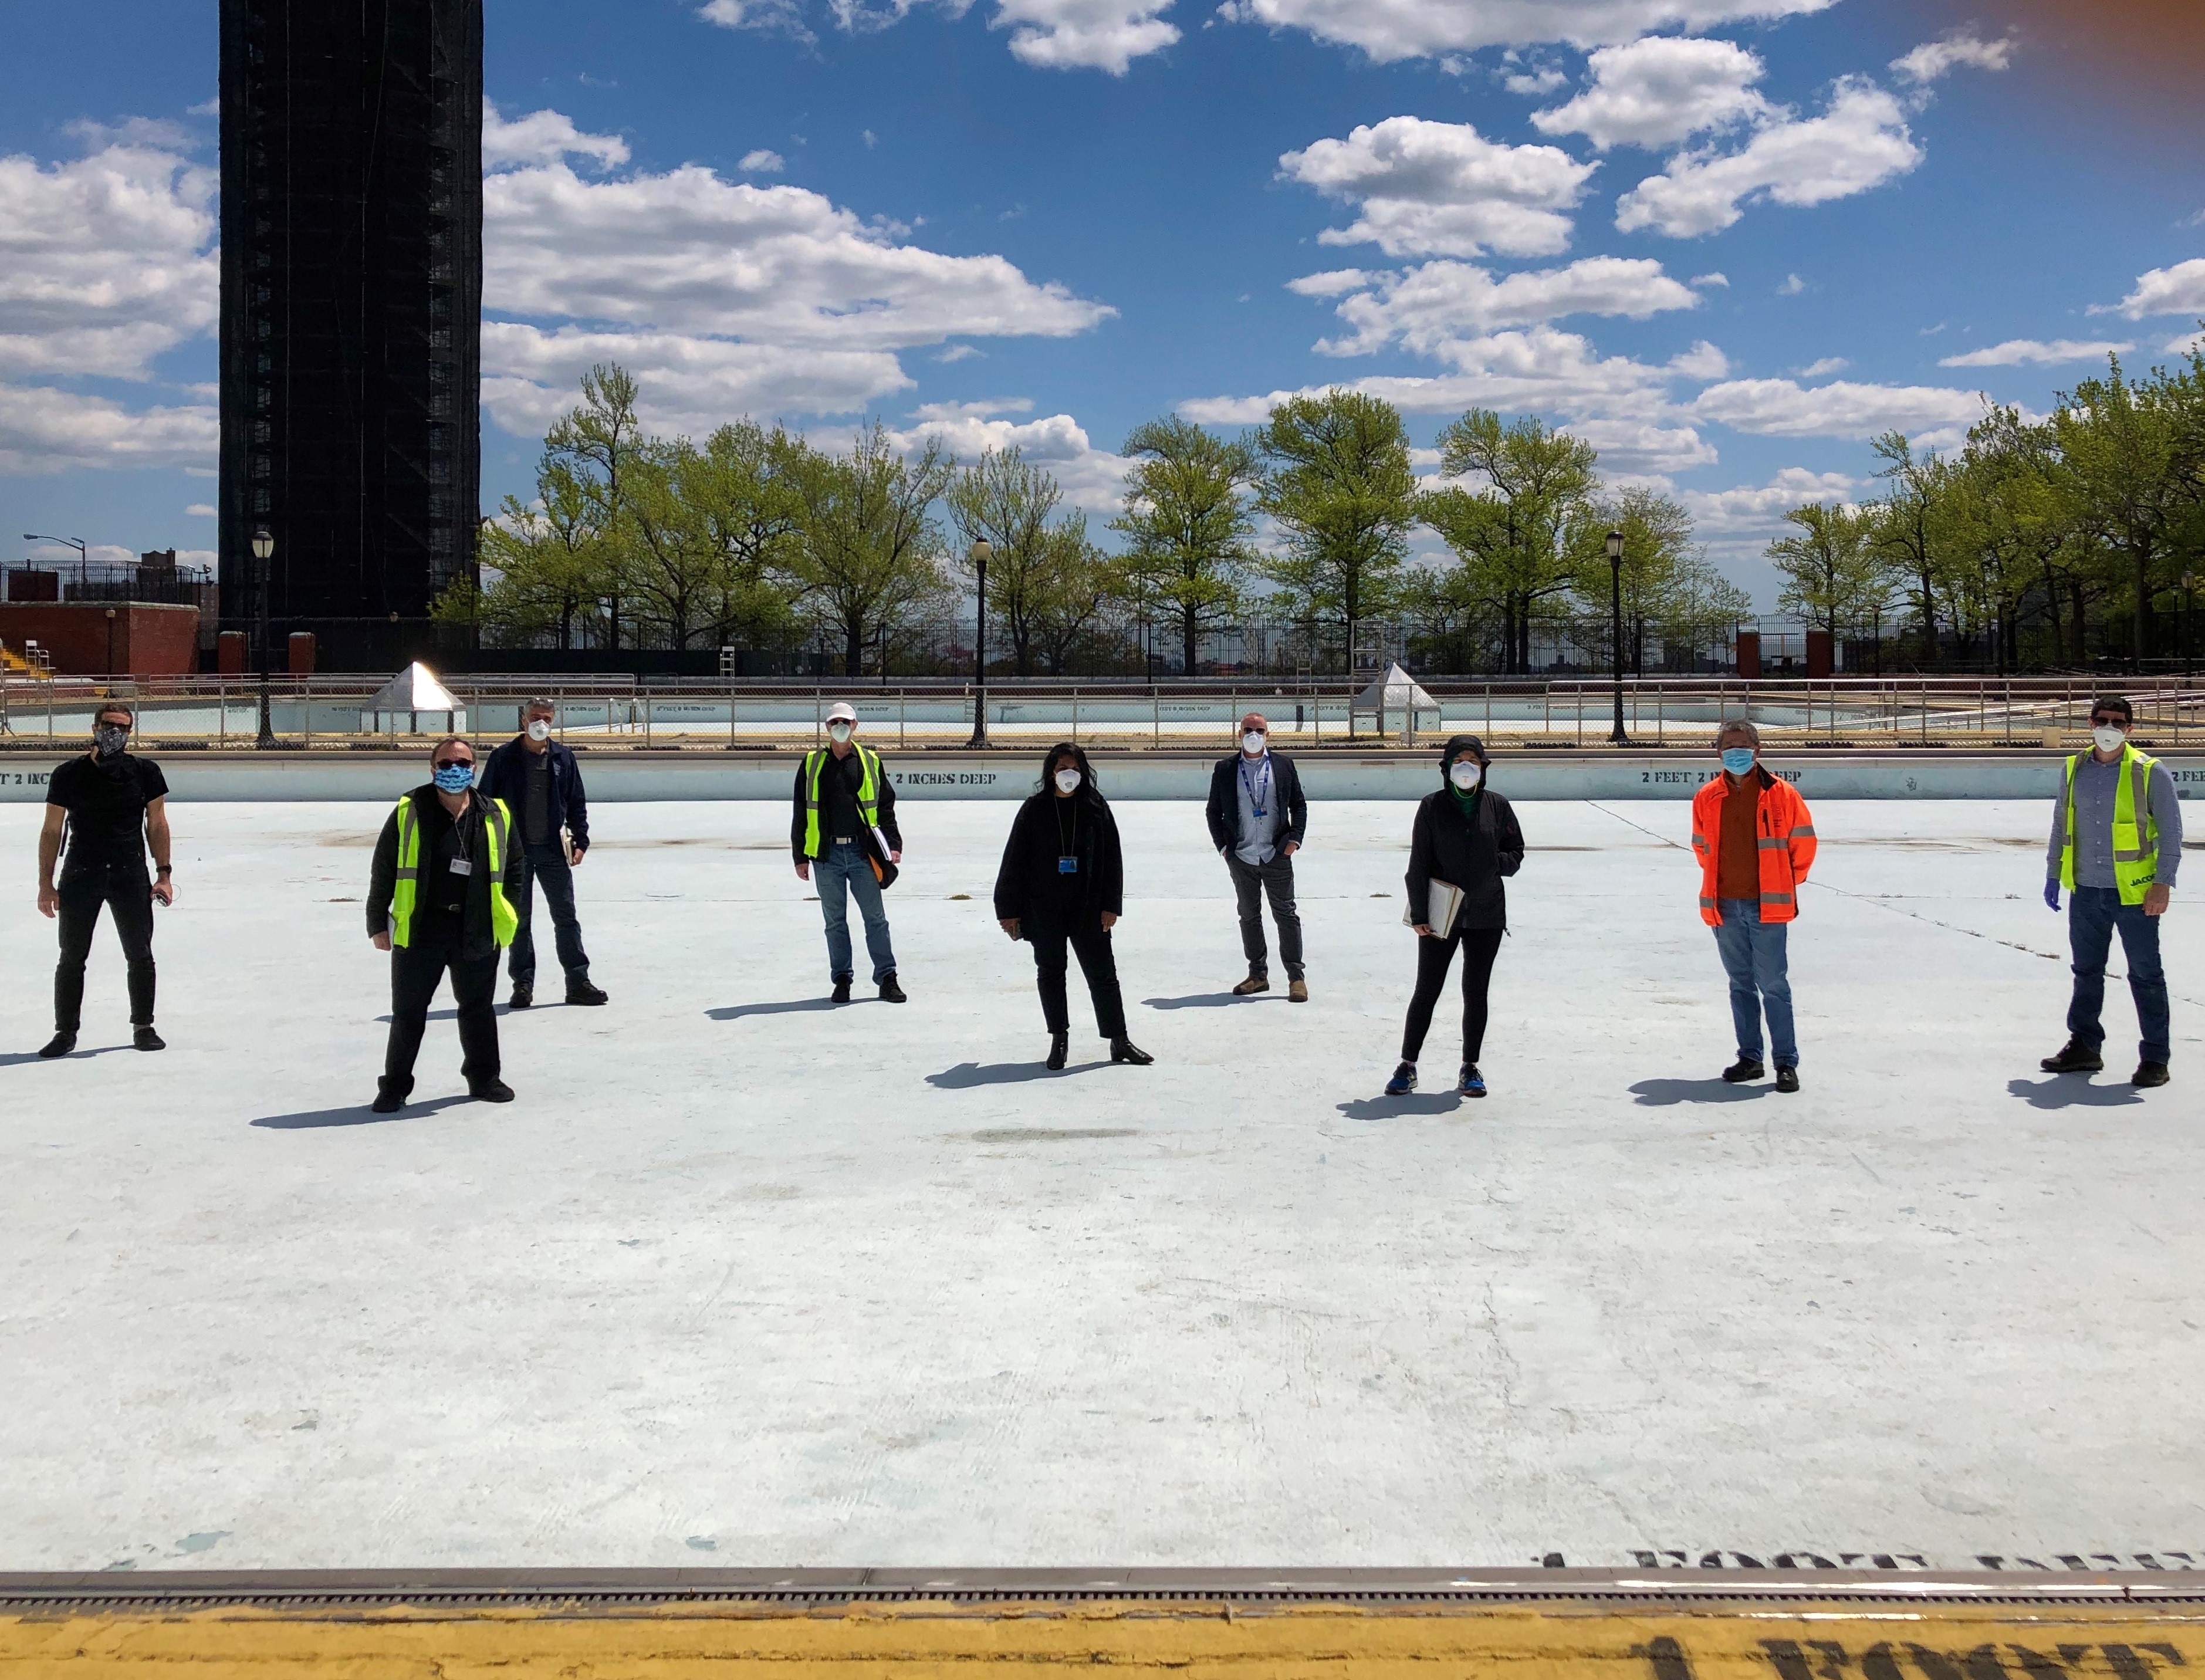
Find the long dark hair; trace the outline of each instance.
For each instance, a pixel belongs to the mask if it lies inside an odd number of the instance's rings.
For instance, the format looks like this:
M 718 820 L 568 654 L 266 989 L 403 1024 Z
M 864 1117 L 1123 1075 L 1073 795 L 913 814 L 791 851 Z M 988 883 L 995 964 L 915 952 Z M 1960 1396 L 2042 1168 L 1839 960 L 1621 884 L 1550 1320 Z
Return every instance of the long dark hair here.
M 1060 759 L 1069 757 L 1081 774 L 1081 786 L 1072 797 L 1097 804 L 1104 803 L 1095 774 L 1085 751 L 1076 742 L 1064 741 L 1051 747 L 1045 759 L 1036 791 L 1055 796 L 1053 778 Z

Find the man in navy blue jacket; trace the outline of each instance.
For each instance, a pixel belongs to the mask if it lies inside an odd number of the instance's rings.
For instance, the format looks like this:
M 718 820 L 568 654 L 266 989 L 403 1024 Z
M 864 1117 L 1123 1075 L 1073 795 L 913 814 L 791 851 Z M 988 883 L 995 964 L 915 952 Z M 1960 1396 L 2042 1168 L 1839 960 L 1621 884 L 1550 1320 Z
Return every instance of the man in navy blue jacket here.
M 536 962 L 532 930 L 533 887 L 540 879 L 555 920 L 556 952 L 566 977 L 565 1000 L 571 1005 L 603 1005 L 609 995 L 591 983 L 575 908 L 572 870 L 582 864 L 589 845 L 586 798 L 574 754 L 550 735 L 556 709 L 549 699 L 532 698 L 523 709 L 523 734 L 492 751 L 478 783 L 484 796 L 506 801 L 520 841 L 518 882 L 508 890 L 520 919 L 508 962 L 513 988 L 508 1007 L 520 1010 L 532 1006 Z

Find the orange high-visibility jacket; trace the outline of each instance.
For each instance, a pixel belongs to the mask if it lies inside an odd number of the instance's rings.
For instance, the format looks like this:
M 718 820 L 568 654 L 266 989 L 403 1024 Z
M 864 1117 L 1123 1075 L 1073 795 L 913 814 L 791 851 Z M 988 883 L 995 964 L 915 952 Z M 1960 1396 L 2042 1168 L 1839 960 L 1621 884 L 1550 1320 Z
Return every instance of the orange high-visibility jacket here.
M 1797 916 L 1797 887 L 1805 881 L 1818 846 L 1808 804 L 1790 784 L 1756 766 L 1751 775 L 1761 782 L 1756 824 L 1761 913 L 1764 923 L 1786 923 Z M 1692 810 L 1692 845 L 1703 870 L 1698 906 L 1703 921 L 1712 927 L 1721 923 L 1717 896 L 1722 804 L 1728 793 L 1728 779 L 1720 775 L 1704 785 L 1694 797 Z

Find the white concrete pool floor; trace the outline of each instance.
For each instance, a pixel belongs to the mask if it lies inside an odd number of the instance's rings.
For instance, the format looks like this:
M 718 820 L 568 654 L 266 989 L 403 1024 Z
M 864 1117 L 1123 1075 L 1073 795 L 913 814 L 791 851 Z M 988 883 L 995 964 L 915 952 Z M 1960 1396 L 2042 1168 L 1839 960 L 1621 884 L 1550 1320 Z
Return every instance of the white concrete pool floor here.
M 17 870 L 0 931 L 0 1569 L 615 1564 L 1630 1564 L 1637 1555 L 2036 1560 L 2205 1557 L 2205 1149 L 2201 1149 L 2205 915 L 2186 881 L 2164 928 L 2175 1012 L 2175 1083 L 2133 1091 L 2134 1011 L 2113 984 L 2107 1076 L 2055 1078 L 2036 1067 L 2064 1038 L 2065 924 L 2042 905 L 2040 804 L 1824 804 L 1822 856 L 1792 941 L 1805 1090 L 1722 1086 L 1732 1035 L 1678 804 L 1520 806 L 1530 847 L 1496 974 L 1484 1101 L 1451 1096 L 1454 1000 L 1442 1002 L 1418 1097 L 1384 1101 L 1414 958 L 1399 914 L 1407 804 L 1320 805 L 1300 870 L 1313 1001 L 1227 997 L 1243 971 L 1227 879 L 1192 804 L 1122 805 L 1129 893 L 1118 956 L 1145 1070 L 1107 1065 L 1074 977 L 1073 1068 L 1049 1077 L 1028 955 L 996 930 L 988 899 L 1009 805 L 912 804 L 893 923 L 908 1005 L 829 1008 L 817 908 L 790 870 L 778 804 L 608 805 L 578 885 L 604 1010 L 548 1007 L 502 1020 L 511 1106 L 466 1101 L 449 1017 L 432 1021 L 414 1108 L 369 1115 L 388 988 L 359 907 L 381 805 L 175 806 L 179 905 L 158 917 L 164 1054 L 130 1052 L 118 947 L 100 930 L 81 1054 L 45 1064 L 54 931 L 30 903 L 36 807 L 0 809 L 0 842 Z

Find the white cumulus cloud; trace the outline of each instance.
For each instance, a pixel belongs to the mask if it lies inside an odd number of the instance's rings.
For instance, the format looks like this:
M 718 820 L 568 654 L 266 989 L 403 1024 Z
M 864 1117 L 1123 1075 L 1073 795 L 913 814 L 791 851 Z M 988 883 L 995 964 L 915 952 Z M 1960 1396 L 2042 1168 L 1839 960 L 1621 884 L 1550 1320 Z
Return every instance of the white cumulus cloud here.
M 211 463 L 216 457 L 220 437 L 216 408 L 199 405 L 130 410 L 110 400 L 47 388 L 0 385 L 0 472 L 29 474 L 76 468 L 175 466 Z
M 1934 427 L 1964 426 L 1981 417 L 1983 401 L 1978 393 L 1943 387 L 1900 387 L 1843 382 L 1808 388 L 1790 378 L 1730 381 L 1709 387 L 1689 407 L 1694 415 L 1751 434 L 1780 436 L 1826 436 L 1864 439 L 1893 429 L 1913 433 Z
M 1454 261 L 1431 261 L 1403 272 L 1371 275 L 1355 270 L 1312 276 L 1294 289 L 1324 296 L 1352 276 L 1354 285 L 1335 311 L 1352 332 L 1316 346 L 1323 353 L 1342 356 L 1370 353 L 1396 341 L 1414 352 L 1453 360 L 1452 346 L 1505 327 L 1534 324 L 1578 313 L 1644 319 L 1661 312 L 1696 307 L 1700 298 L 1666 273 L 1658 261 L 1604 257 L 1584 259 L 1556 270 L 1513 274 L 1498 280 L 1484 268 Z
M 1952 368 L 2053 365 L 2096 359 L 2131 351 L 2135 347 L 2129 342 L 2103 341 L 2014 340 L 1941 359 L 1939 365 Z
M 149 379 L 152 358 L 213 328 L 218 311 L 219 261 L 214 246 L 217 174 L 175 151 L 136 142 L 104 145 L 83 158 L 45 167 L 27 156 L 0 157 L 0 374 L 91 374 L 132 379 Z
M 1721 129 L 1769 115 L 1770 107 L 1753 86 L 1765 75 L 1765 65 L 1756 55 L 1728 41 L 1695 38 L 1650 37 L 1624 45 L 1599 48 L 1587 63 L 1592 85 L 1562 105 L 1533 114 L 1533 125 L 1548 134 L 1582 134 L 1602 151 L 1621 144 L 1655 149 L 1679 142 L 1695 134 Z
M 1729 228 L 1740 219 L 1744 204 L 1762 198 L 1786 205 L 1807 206 L 1863 193 L 1913 170 L 1924 155 L 1912 140 L 1904 109 L 1893 94 L 1863 80 L 1848 77 L 1837 84 L 1828 111 L 1816 118 L 1778 120 L 1759 129 L 1742 148 L 1726 155 L 1703 149 L 1680 153 L 1661 175 L 1646 178 L 1619 200 L 1615 225 L 1624 232 L 1645 229 L 1675 237 L 1691 237 Z
M 602 169 L 620 166 L 629 162 L 630 148 L 621 136 L 585 134 L 566 114 L 544 109 L 509 121 L 503 117 L 493 102 L 484 99 L 482 156 L 486 171 L 518 165 L 554 163 L 570 155 L 592 157 Z
M 1828 9 L 1836 0 L 1238 0 L 1224 10 L 1229 19 L 1304 30 L 1323 41 L 1358 48 L 1381 62 L 1493 47 L 1563 42 L 1585 48 L 1624 42 L 1665 29 L 1696 33 L 1725 24 L 1810 14 Z
M 1124 75 L 1134 60 L 1176 44 L 1181 32 L 1160 15 L 1170 9 L 1173 0 L 1001 0 L 989 27 L 1009 31 L 1012 54 L 1025 64 L 1050 68 L 1097 68 L 1114 75 Z
M 1924 44 L 1891 62 L 1891 69 L 1906 80 L 1921 86 L 1934 82 L 1956 68 L 1965 67 L 1998 73 L 2008 68 L 2018 44 L 2012 37 L 1988 41 L 1970 28 L 1952 33 L 1936 41 Z
M 1321 234 L 1324 244 L 1376 243 L 1388 256 L 1476 256 L 1489 250 L 1519 255 L 1552 254 L 1567 247 L 1573 211 L 1596 165 L 1581 163 L 1556 146 L 1510 145 L 1487 140 L 1471 126 L 1402 116 L 1354 128 L 1346 139 L 1326 139 L 1280 157 L 1281 174 L 1360 209 L 1353 224 Z
M 922 405 L 906 428 L 890 428 L 891 441 L 906 454 L 921 446 L 929 436 L 939 438 L 947 450 L 961 460 L 975 460 L 986 450 L 1018 448 L 1025 460 L 1049 471 L 1057 480 L 1070 503 L 1093 514 L 1114 513 L 1119 507 L 1128 459 L 1094 445 L 1088 433 L 1071 415 L 1061 413 L 1027 421 L 1006 417 L 1029 413 L 1034 405 L 1026 398 L 983 402 Z
M 2205 314 L 2205 258 L 2192 258 L 2167 268 L 2151 270 L 2139 276 L 2131 294 L 2113 308 L 2131 319 L 2141 319 L 2148 316 L 2175 313 Z M 2092 313 L 2110 312 L 2101 306 Z
M 779 152 L 760 147 L 746 153 L 739 162 L 738 168 L 745 173 L 779 173 L 786 168 L 785 159 Z

